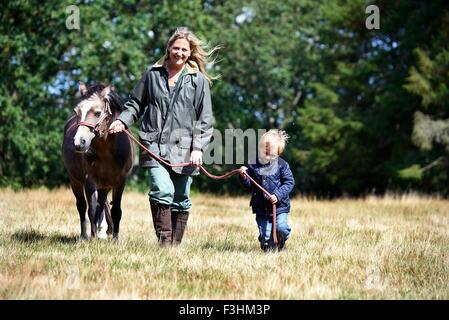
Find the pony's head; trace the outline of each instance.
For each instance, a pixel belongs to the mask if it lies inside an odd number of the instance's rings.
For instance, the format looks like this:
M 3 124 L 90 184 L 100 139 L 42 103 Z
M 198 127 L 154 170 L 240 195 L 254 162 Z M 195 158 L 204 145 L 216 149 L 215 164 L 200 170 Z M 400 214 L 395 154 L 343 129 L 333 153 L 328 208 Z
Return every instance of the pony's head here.
M 79 120 L 79 125 L 76 133 L 74 139 L 75 150 L 79 152 L 85 152 L 89 149 L 94 138 L 98 137 L 105 139 L 107 138 L 109 125 L 118 115 L 123 109 L 123 103 L 120 98 L 115 92 L 115 88 L 111 85 L 106 86 L 102 84 L 96 84 L 92 85 L 87 88 L 85 84 L 81 83 L 79 87 L 80 100 L 74 110 Z

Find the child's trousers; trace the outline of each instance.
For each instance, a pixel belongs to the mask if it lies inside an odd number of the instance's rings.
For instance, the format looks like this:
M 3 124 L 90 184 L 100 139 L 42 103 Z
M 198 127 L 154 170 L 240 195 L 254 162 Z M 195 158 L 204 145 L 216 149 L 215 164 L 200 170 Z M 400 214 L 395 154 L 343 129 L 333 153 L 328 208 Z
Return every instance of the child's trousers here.
M 256 221 L 258 226 L 259 232 L 259 239 L 262 248 L 271 249 L 277 248 L 274 243 L 272 231 L 272 216 L 263 214 L 256 214 Z M 278 244 L 281 245 L 281 249 L 289 237 L 291 233 L 291 228 L 288 224 L 287 220 L 288 216 L 288 212 L 277 214 L 276 219 L 276 228 Z

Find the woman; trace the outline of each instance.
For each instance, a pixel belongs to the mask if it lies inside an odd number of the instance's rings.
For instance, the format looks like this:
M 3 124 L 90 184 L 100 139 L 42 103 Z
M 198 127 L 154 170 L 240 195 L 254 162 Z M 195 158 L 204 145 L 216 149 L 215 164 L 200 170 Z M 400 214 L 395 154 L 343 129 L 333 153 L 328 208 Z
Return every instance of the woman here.
M 154 228 L 160 245 L 165 246 L 181 243 L 192 203 L 189 197 L 192 175 L 199 174 L 198 166 L 202 164 L 202 152 L 209 142 L 213 131 L 213 118 L 209 84 L 213 78 L 205 70 L 208 58 L 218 47 L 206 52 L 201 41 L 187 28 L 183 27 L 177 29 L 168 41 L 165 55 L 147 70 L 133 90 L 123 112 L 110 126 L 110 132 L 116 133 L 128 128 L 142 117 L 139 136 L 144 145 L 163 159 L 171 163 L 191 162 L 192 166 L 170 168 L 160 164 L 146 153 L 141 152 L 140 163 L 142 167 L 148 167 L 151 185 L 149 196 Z

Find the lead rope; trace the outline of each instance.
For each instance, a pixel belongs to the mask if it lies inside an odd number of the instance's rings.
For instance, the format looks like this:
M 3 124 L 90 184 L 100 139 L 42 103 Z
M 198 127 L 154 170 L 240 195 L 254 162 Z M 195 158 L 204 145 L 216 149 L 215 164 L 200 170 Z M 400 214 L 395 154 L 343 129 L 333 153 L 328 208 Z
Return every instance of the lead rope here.
M 158 161 L 163 164 L 170 167 L 182 167 L 191 166 L 191 163 L 187 162 L 182 163 L 172 164 L 164 160 L 151 151 L 147 148 L 140 142 L 126 129 L 123 130 L 130 138 L 132 140 L 144 150 L 149 154 Z M 209 172 L 201 165 L 199 167 L 202 172 L 207 176 L 215 180 L 220 180 L 228 178 L 236 174 L 240 173 L 240 169 L 235 169 L 226 173 L 222 175 L 214 175 Z M 277 236 L 276 231 L 276 205 L 272 203 L 272 208 L 273 218 L 272 222 L 273 226 L 272 230 L 273 234 L 273 240 L 275 244 L 278 244 Z M 244 175 L 257 187 L 266 195 L 269 197 L 273 196 L 271 194 L 246 173 Z

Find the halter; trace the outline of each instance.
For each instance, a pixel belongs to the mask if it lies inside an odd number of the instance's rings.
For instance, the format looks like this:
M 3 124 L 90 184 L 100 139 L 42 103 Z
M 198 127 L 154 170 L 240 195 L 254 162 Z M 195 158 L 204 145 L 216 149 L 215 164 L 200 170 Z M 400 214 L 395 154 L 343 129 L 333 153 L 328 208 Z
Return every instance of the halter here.
M 88 121 L 81 121 L 79 122 L 79 126 L 86 126 L 88 127 L 97 134 L 98 133 L 99 135 L 99 127 L 106 118 L 107 118 L 108 114 L 112 114 L 109 103 L 109 102 L 106 98 L 105 103 L 106 106 L 105 109 L 102 113 L 100 117 L 96 123 L 86 122 Z

